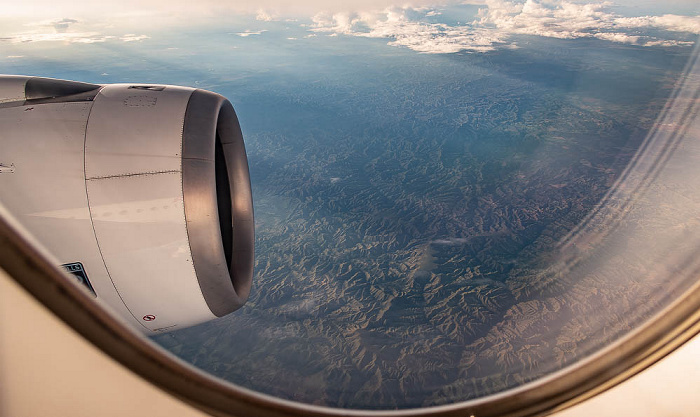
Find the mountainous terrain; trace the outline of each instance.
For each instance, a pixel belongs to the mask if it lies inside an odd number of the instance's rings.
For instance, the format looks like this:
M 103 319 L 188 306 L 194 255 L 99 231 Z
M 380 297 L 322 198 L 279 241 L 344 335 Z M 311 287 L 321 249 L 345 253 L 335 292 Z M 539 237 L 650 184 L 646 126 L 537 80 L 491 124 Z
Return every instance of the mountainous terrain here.
M 442 404 L 479 397 L 522 384 L 581 358 L 635 326 L 623 317 L 635 295 L 644 296 L 655 286 L 650 282 L 633 289 L 627 283 L 579 273 L 575 276 L 547 273 L 559 242 L 604 196 L 643 140 L 672 85 L 657 77 L 670 53 L 623 46 L 601 50 L 599 43 L 550 41 L 532 48 L 487 54 L 408 58 L 403 54 L 366 62 L 371 56 L 343 56 L 318 80 L 302 74 L 292 83 L 263 75 L 232 90 L 247 142 L 254 189 L 257 228 L 256 279 L 251 299 L 241 311 L 214 322 L 155 338 L 159 343 L 197 366 L 240 385 L 283 398 L 339 407 L 399 408 Z M 631 57 L 642 64 L 634 70 L 618 65 Z M 596 62 L 585 60 L 588 55 L 599 56 Z

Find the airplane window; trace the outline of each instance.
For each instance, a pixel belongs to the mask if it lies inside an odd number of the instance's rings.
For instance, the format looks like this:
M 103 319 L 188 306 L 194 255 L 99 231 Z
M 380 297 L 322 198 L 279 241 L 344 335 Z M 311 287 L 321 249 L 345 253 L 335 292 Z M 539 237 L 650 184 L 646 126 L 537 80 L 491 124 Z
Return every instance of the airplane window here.
M 500 394 L 587 362 L 663 315 L 698 285 L 700 234 L 700 66 L 700 6 L 694 1 L 645 2 L 621 1 L 505 0 L 416 2 L 412 5 L 388 1 L 335 4 L 255 2 L 227 6 L 207 1 L 168 7 L 158 2 L 64 6 L 66 10 L 37 12 L 41 1 L 14 6 L 0 15 L 1 72 L 80 81 L 89 84 L 134 83 L 181 85 L 213 91 L 232 101 L 246 145 L 255 213 L 255 263 L 253 283 L 247 303 L 236 312 L 192 327 L 152 334 L 151 339 L 180 358 L 217 377 L 253 391 L 300 403 L 348 409 L 394 410 L 454 404 Z M 0 151 L 0 181 L 12 171 Z M 154 105 L 141 99 L 132 106 Z

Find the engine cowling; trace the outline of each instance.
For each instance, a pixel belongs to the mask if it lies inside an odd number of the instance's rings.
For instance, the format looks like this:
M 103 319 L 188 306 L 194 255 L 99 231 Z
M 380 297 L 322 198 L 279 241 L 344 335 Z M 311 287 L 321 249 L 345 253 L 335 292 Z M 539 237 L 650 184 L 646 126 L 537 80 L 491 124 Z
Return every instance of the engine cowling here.
M 0 201 L 91 291 L 120 315 L 147 333 L 172 330 L 222 316 L 242 307 L 250 293 L 254 259 L 254 227 L 252 197 L 244 144 L 236 114 L 230 102 L 220 95 L 203 90 L 165 85 L 124 84 L 98 85 L 34 77 L 1 76 L 0 87 Z

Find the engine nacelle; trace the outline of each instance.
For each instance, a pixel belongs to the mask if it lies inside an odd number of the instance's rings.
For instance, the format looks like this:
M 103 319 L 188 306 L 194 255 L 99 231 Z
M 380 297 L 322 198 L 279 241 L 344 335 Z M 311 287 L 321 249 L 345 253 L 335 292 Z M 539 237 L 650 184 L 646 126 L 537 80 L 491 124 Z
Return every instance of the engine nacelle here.
M 0 201 L 35 235 L 75 277 L 120 315 L 147 333 L 182 328 L 228 314 L 244 305 L 251 288 L 254 258 L 254 225 L 252 199 L 247 159 L 238 120 L 230 102 L 220 95 L 198 89 L 161 85 L 124 84 L 98 85 L 34 77 L 0 76 Z

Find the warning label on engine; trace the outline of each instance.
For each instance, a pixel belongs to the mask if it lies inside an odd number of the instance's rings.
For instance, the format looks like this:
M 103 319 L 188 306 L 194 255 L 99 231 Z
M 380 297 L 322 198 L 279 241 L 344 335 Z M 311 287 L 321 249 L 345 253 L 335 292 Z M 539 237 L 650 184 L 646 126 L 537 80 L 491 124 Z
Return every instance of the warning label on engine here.
M 86 272 L 81 262 L 75 262 L 73 263 L 63 264 L 62 266 L 71 274 L 76 278 L 76 280 L 86 287 L 95 296 L 97 296 L 89 280 Z

